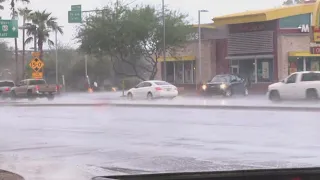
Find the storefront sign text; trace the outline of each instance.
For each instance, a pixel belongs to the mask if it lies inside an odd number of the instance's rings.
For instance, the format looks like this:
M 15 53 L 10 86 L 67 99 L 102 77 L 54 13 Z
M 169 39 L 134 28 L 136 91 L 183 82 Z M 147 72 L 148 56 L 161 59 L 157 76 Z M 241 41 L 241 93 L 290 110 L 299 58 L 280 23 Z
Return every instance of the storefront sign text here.
M 240 30 L 243 31 L 247 32 L 250 31 L 248 32 L 253 31 L 260 31 L 265 30 L 265 25 L 263 24 L 253 24 L 249 25 L 251 24 L 245 24 L 247 25 L 242 25 Z
M 307 24 L 303 24 L 299 26 L 301 33 L 309 33 L 310 31 L 310 26 Z

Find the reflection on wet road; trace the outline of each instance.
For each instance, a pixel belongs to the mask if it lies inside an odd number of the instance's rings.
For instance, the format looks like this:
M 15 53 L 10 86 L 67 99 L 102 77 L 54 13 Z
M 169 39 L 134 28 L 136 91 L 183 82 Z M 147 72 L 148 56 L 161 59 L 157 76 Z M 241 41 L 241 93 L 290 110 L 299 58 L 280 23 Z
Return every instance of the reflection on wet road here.
M 30 179 L 87 179 L 95 175 L 183 171 L 197 171 L 260 168 L 315 166 L 320 165 L 319 113 L 250 111 L 201 110 L 148 108 L 118 108 L 104 107 L 80 108 L 52 107 L 48 108 L 32 107 L 25 108 L 4 107 L 0 108 L 0 168 L 16 172 Z

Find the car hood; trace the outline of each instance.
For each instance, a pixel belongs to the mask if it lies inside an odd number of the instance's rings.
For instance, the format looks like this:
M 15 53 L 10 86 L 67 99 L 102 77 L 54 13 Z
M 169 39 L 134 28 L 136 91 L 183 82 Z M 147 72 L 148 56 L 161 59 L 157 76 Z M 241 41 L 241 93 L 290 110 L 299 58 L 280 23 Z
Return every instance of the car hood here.
M 226 84 L 228 83 L 220 82 L 209 82 L 205 84 L 208 85 L 217 85 Z
M 274 88 L 281 85 L 283 83 L 281 82 L 276 82 L 278 83 L 274 83 L 268 86 L 270 88 Z

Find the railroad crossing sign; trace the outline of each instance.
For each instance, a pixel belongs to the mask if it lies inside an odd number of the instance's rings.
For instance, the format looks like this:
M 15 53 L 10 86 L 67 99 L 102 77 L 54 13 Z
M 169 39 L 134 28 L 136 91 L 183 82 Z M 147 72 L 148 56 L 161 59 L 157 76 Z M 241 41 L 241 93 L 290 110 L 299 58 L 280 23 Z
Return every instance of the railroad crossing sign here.
M 32 78 L 35 79 L 42 79 L 43 77 L 43 73 L 41 72 L 32 72 Z
M 35 72 L 39 72 L 41 68 L 45 67 L 44 66 L 44 64 L 39 58 L 35 57 L 34 57 L 29 64 L 29 65 Z

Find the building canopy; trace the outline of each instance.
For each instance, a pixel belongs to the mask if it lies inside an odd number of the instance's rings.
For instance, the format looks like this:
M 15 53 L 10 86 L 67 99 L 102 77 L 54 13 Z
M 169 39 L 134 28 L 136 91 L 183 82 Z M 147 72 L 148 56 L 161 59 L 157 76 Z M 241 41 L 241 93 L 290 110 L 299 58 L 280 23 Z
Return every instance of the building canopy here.
M 315 3 L 310 3 L 312 4 L 302 4 L 290 6 L 284 6 L 277 8 L 261 10 L 249 11 L 222 16 L 213 18 L 214 24 L 217 25 L 239 24 L 243 23 L 258 22 L 263 22 L 293 16 L 303 14 L 313 13 L 315 7 Z

